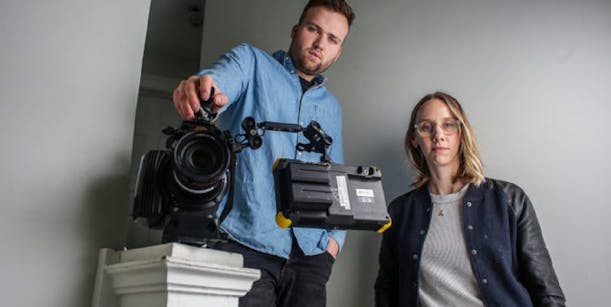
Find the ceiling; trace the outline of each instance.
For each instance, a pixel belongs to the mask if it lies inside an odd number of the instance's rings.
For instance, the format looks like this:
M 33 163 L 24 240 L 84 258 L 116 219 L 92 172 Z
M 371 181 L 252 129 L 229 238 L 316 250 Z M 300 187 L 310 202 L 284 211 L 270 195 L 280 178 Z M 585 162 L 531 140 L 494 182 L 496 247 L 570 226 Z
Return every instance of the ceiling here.
M 151 0 L 151 5 L 149 17 L 145 50 L 145 56 L 162 57 L 172 57 L 199 62 L 201 51 L 202 26 L 204 16 L 205 0 Z

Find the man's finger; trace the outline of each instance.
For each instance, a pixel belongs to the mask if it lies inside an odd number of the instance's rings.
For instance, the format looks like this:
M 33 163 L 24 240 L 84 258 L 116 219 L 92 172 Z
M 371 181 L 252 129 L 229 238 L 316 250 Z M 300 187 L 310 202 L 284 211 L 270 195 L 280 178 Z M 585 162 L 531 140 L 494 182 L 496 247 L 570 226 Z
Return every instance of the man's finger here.
M 228 97 L 224 94 L 219 92 L 218 94 L 215 94 L 213 102 L 214 102 L 214 106 L 215 112 L 219 109 L 226 105 L 228 101 Z
M 214 86 L 214 82 L 211 76 L 207 75 L 203 75 L 203 76 L 199 78 L 199 94 L 202 100 L 207 101 L 210 97 L 210 93 L 211 93 L 210 89 Z M 216 91 L 218 89 L 215 89 L 215 93 Z
M 193 116 L 193 114 L 190 108 L 187 104 L 182 103 L 177 103 L 175 104 L 175 108 L 182 119 L 191 119 Z
M 173 104 L 180 117 L 184 119 L 190 119 L 194 118 L 194 114 L 192 109 L 188 101 L 188 98 L 186 94 L 189 90 L 187 88 L 188 81 L 182 80 L 178 85 L 173 92 Z
M 183 104 L 187 105 L 189 109 L 190 109 L 188 113 L 191 114 L 198 111 L 200 107 L 199 97 L 198 99 L 199 89 L 198 78 L 195 76 L 193 76 L 181 82 L 183 90 L 184 100 Z

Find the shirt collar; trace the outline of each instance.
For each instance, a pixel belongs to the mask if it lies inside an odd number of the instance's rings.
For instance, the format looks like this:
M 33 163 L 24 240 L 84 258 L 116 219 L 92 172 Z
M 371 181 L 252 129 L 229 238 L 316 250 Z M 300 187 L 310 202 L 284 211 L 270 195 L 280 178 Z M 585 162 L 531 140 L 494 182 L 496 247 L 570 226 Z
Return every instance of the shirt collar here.
M 489 182 L 487 179 L 478 186 L 474 184 L 469 184 L 463 197 L 463 201 L 480 201 L 484 196 L 485 190 L 488 188 Z M 420 201 L 426 204 L 432 203 L 431 195 L 427 184 L 426 184 L 417 189 L 415 196 Z
M 298 75 L 294 65 L 292 60 L 289 55 L 285 51 L 281 50 L 274 52 L 273 56 L 278 62 L 284 66 L 286 70 L 292 74 Z M 316 86 L 324 84 L 327 80 L 327 78 L 320 74 L 318 74 L 312 79 L 313 83 L 313 86 Z

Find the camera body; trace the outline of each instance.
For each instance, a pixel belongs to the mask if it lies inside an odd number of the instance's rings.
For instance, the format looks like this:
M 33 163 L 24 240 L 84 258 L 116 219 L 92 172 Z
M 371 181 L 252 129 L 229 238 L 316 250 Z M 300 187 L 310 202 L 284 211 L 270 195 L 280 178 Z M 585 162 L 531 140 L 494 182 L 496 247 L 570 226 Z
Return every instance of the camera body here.
M 228 188 L 231 200 L 237 153 L 247 147 L 257 150 L 262 144 L 262 139 L 257 130 L 257 125 L 253 117 L 243 119 L 242 126 L 245 132 L 234 139 L 229 131 L 221 131 L 214 123 L 217 114 L 213 110 L 214 87 L 212 88 L 209 101 L 200 101 L 201 107 L 192 121 L 183 121 L 180 128 L 167 127 L 162 132 L 168 136 L 166 143 L 167 150 L 155 150 L 145 153 L 140 162 L 132 216 L 135 220 L 144 219 L 149 227 L 155 229 L 163 229 L 162 242 L 177 242 L 199 246 L 206 245 L 209 240 L 221 239 L 218 227 L 224 216 L 217 217 L 217 209 Z
M 236 148 L 228 132 L 224 132 L 208 122 L 202 121 L 184 122 L 179 129 L 167 128 L 163 131 L 168 137 L 166 144 L 167 150 L 155 150 L 145 153 L 140 162 L 133 213 L 134 218 L 145 218 L 149 228 L 163 229 L 162 242 L 179 242 L 195 245 L 204 245 L 206 239 L 219 238 L 217 211 L 218 205 L 227 190 L 229 178 L 229 171 Z

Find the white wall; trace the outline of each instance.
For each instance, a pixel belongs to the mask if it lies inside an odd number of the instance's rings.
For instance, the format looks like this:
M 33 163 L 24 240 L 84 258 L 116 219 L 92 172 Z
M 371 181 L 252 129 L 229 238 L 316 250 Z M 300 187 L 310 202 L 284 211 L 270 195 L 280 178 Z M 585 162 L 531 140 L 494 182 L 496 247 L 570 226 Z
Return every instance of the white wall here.
M 81 307 L 90 305 L 98 249 L 102 247 L 121 248 L 125 238 L 129 173 L 136 102 L 150 0 L 125 1 L 115 0 L 76 0 L 44 1 L 25 0 L 21 1 L 1 1 L 0 6 L 0 143 L 0 241 L 2 248 L 0 255 L 0 306 L 34 306 Z
M 341 58 L 328 73 L 330 89 L 339 97 L 343 107 L 345 120 L 344 132 L 347 163 L 353 164 L 373 162 L 383 168 L 386 195 L 389 200 L 408 190 L 412 174 L 403 156 L 402 139 L 411 108 L 426 93 L 437 90 L 446 90 L 462 102 L 475 126 L 488 176 L 506 179 L 520 184 L 533 199 L 558 275 L 571 306 L 607 306 L 608 277 L 611 273 L 611 245 L 608 236 L 611 232 L 611 203 L 608 196 L 611 148 L 609 121 L 611 110 L 611 4 L 608 0 L 460 1 L 351 0 L 357 16 Z M 290 27 L 296 22 L 305 1 L 265 1 L 207 0 L 203 56 L 205 65 L 235 43 L 247 41 L 269 51 L 288 47 Z M 351 231 L 344 251 L 336 263 L 329 287 L 329 306 L 371 306 L 373 302 L 373 284 L 377 271 L 378 235 Z

